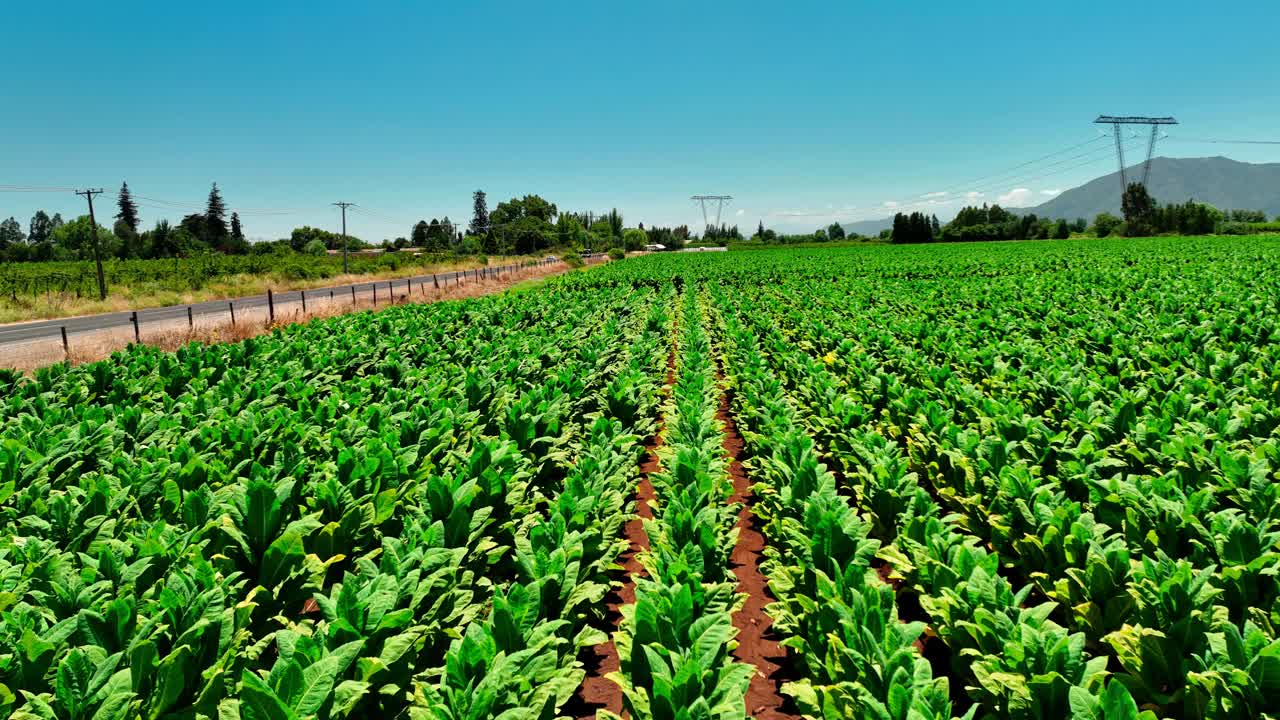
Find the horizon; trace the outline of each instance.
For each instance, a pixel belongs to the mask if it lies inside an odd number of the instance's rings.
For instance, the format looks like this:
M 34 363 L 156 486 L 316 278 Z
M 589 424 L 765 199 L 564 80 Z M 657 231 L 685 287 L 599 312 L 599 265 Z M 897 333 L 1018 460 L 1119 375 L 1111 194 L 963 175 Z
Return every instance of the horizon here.
M 0 120 L 7 147 L 0 159 L 0 186 L 102 188 L 112 216 L 121 181 L 139 197 L 144 226 L 200 211 L 213 181 L 254 240 L 284 238 L 293 227 L 338 228 L 337 200 L 356 202 L 348 232 L 370 242 L 406 235 L 417 220 L 469 220 L 471 191 L 485 189 L 492 206 L 514 196 L 538 194 L 566 211 L 620 209 L 629 224 L 702 226 L 693 193 L 729 193 L 724 223 L 794 232 L 888 217 L 914 208 L 951 216 L 966 200 L 1026 209 L 1116 169 L 1114 144 L 1091 123 L 1099 111 L 1171 114 L 1180 121 L 1155 148 L 1160 157 L 1224 156 L 1250 163 L 1280 162 L 1280 145 L 1218 143 L 1271 140 L 1280 101 L 1262 91 L 1280 56 L 1268 36 L 1280 9 L 1252 2 L 1224 11 L 1191 4 L 1165 17 L 1093 2 L 1071 8 L 830 8 L 815 3 L 821 24 L 796 8 L 659 3 L 638 9 L 559 6 L 533 11 L 510 2 L 459 8 L 349 8 L 325 2 L 261 7 L 233 1 L 219 8 L 221 21 L 195 26 L 195 10 L 153 3 L 141 17 L 86 3 L 72 3 L 75 21 L 44 7 L 13 9 L 12 71 L 0 80 L 0 93 L 14 109 Z M 71 218 L 87 214 L 83 199 L 65 192 L 0 192 L 0 216 L 25 222 L 39 208 Z M 1142 87 L 1114 80 L 1135 72 L 1128 28 L 1140 21 L 1161 41 L 1196 51 L 1160 58 L 1160 70 Z M 959 80 L 949 63 L 959 60 L 1000 78 Z M 1063 65 L 1039 35 L 1050 26 L 1057 46 L 1073 48 L 1071 65 Z M 1145 139 L 1125 137 L 1128 165 L 1145 153 Z M 1070 22 L 1105 7 L 1110 23 Z M 1202 29 L 1226 24 L 1236 29 L 1228 39 Z

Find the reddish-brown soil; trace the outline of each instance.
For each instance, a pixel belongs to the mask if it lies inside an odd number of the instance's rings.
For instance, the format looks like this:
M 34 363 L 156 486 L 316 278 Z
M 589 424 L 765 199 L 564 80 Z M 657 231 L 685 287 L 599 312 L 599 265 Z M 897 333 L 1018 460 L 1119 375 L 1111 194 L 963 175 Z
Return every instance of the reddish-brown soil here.
M 607 710 L 616 714 L 623 713 L 622 694 L 620 688 L 605 677 L 608 673 L 620 670 L 620 660 L 612 635 L 621 619 L 620 607 L 635 601 L 635 589 L 634 578 L 644 576 L 645 572 L 636 556 L 649 548 L 649 540 L 643 529 L 643 520 L 653 518 L 651 503 L 656 494 L 648 476 L 659 469 L 657 450 L 661 445 L 662 421 L 660 417 L 654 437 L 646 444 L 646 453 L 640 467 L 641 479 L 638 484 L 635 499 L 638 516 L 624 525 L 624 535 L 628 542 L 628 548 L 619 559 L 623 569 L 618 573 L 623 585 L 606 596 L 606 626 L 602 628 L 611 635 L 605 643 L 585 650 L 580 657 L 588 673 L 578 692 L 562 710 L 564 714 L 584 720 L 596 717 L 597 710 Z M 674 383 L 674 352 L 669 356 L 666 383 L 662 391 L 664 397 L 669 394 Z
M 745 606 L 734 615 L 734 623 L 739 632 L 737 639 L 739 644 L 733 654 L 735 658 L 756 668 L 746 695 L 746 707 L 748 714 L 760 720 L 772 720 L 795 717 L 788 709 L 786 698 L 779 691 L 786 680 L 784 666 L 787 655 L 771 630 L 772 621 L 764 609 L 773 600 L 764 575 L 760 570 L 765 542 L 751 511 L 754 495 L 740 460 L 743 442 L 729 411 L 729 397 L 727 391 L 722 397 L 718 417 L 725 429 L 724 449 L 730 461 L 729 469 L 734 489 L 733 501 L 742 503 L 737 523 L 738 540 L 731 554 L 731 563 L 738 582 L 738 591 L 746 594 Z

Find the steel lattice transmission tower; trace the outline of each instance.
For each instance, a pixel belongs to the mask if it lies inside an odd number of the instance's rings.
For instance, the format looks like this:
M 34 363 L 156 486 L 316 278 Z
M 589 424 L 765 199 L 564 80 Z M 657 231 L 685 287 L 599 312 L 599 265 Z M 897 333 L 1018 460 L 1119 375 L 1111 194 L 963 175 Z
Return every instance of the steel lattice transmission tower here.
M 715 203 L 715 223 L 714 227 L 718 229 L 721 225 L 721 217 L 724 206 L 733 199 L 732 196 L 724 195 L 695 195 L 690 198 L 698 202 L 701 207 L 705 226 L 708 230 L 713 227 L 708 219 L 707 210 L 708 201 Z
M 1149 178 L 1150 166 L 1158 136 L 1160 126 L 1179 124 L 1173 117 L 1108 116 L 1107 116 L 1102 114 L 1095 120 L 1095 124 L 1112 125 L 1122 184 L 1122 195 L 1128 188 L 1128 183 L 1121 134 L 1121 125 L 1147 125 L 1151 127 L 1147 153 L 1144 165 L 1141 184 L 1145 187 Z

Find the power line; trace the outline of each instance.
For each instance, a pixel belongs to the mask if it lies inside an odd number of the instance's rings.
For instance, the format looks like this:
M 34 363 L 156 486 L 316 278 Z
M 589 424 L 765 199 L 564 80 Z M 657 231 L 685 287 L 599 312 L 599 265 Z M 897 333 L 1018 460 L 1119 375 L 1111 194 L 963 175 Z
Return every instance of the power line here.
M 1167 139 L 1174 141 L 1199 143 L 1216 144 L 1240 144 L 1263 145 L 1280 145 L 1280 140 L 1264 140 L 1230 139 L 1198 138 L 1193 137 L 1171 136 Z
M 0 192 L 17 192 L 50 193 L 75 192 L 77 188 L 71 187 L 39 186 L 31 186 L 11 184 L 0 184 Z
M 977 193 L 980 197 L 992 191 L 1014 184 L 1027 183 L 1062 174 L 1099 163 L 1112 152 L 1110 148 L 1105 148 L 1103 153 L 1093 152 L 1084 154 L 1094 157 L 1051 172 L 1027 175 L 1002 181 L 995 184 L 967 188 L 965 193 Z M 951 197 L 925 199 L 915 202 L 899 204 L 892 207 L 883 208 L 884 211 L 900 212 L 905 209 L 942 205 L 965 200 L 976 201 L 978 197 L 967 197 L 953 192 Z M 1125 149 L 1141 148 L 1142 142 L 1140 141 L 1125 143 Z M 1054 166 L 1049 164 L 1046 168 Z
M 964 189 L 969 186 L 991 179 L 1011 174 L 1020 169 L 1066 153 L 1097 142 L 1106 139 L 1106 135 L 1098 135 L 1090 139 L 1067 147 L 1032 160 L 1027 161 L 998 172 L 986 175 L 961 183 L 958 189 Z M 942 192 L 950 192 L 954 189 L 947 189 Z
M 207 204 L 203 202 L 179 201 L 168 200 L 136 194 L 132 196 L 135 200 L 140 200 L 160 206 L 160 209 L 189 210 L 196 212 L 203 210 Z M 313 211 L 309 209 L 287 208 L 253 208 L 231 207 L 232 211 L 242 215 L 252 216 L 301 214 Z
M 1113 151 L 1109 148 L 1103 147 L 1074 155 L 1048 164 L 1038 168 L 1031 172 L 1036 173 L 1088 158 L 1088 162 L 1092 162 L 1098 158 L 1109 155 Z M 1006 184 L 1026 181 L 1029 175 L 1025 174 L 1006 174 L 992 177 L 996 179 L 977 187 L 992 187 Z M 976 187 L 972 185 L 961 188 L 960 191 L 971 191 Z M 1078 167 L 1078 164 L 1071 167 Z

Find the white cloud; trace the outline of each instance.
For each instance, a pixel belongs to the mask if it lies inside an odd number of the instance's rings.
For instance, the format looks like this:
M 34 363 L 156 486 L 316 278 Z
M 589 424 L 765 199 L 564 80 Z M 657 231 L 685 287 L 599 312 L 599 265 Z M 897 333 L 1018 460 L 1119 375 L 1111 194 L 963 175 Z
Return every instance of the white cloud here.
M 975 200 L 980 198 L 984 196 L 984 193 L 975 191 L 971 191 L 965 194 L 965 198 L 969 200 Z
M 744 215 L 745 215 L 745 209 L 738 209 L 735 214 L 735 215 L 740 217 Z
M 1064 191 L 1060 189 L 1046 189 L 1041 191 L 1042 196 L 1043 195 L 1052 197 L 1060 194 Z
M 829 204 L 825 209 L 776 210 L 769 214 L 773 217 L 795 219 L 801 218 L 810 219 L 823 219 L 827 221 L 838 220 L 849 220 L 855 213 L 857 206 L 851 205 L 845 205 L 838 207 Z
M 897 201 L 890 200 L 883 203 L 883 207 L 890 209 L 893 209 L 899 207 L 900 203 Z
M 935 192 L 927 193 L 921 196 L 921 198 L 926 199 L 931 199 L 942 198 L 946 197 L 951 194 L 947 191 L 941 191 L 939 192 Z
M 1022 207 L 1026 206 L 1032 201 L 1034 194 L 1029 188 L 1014 188 L 1007 193 L 999 196 L 997 202 L 1001 205 L 1013 207 Z

